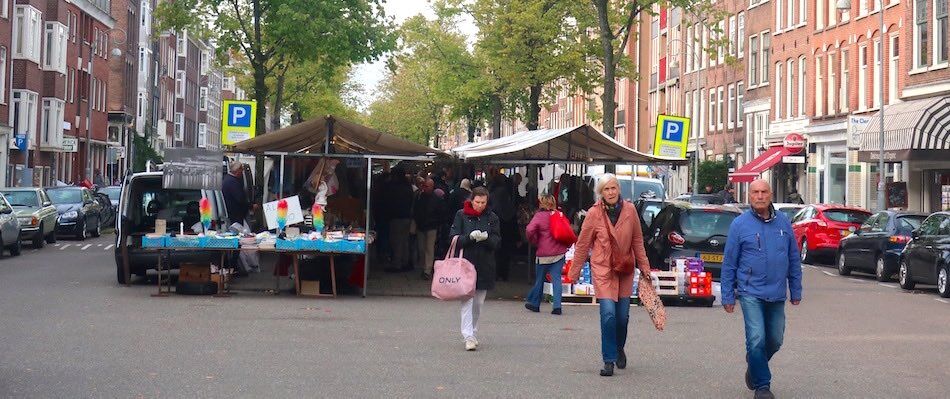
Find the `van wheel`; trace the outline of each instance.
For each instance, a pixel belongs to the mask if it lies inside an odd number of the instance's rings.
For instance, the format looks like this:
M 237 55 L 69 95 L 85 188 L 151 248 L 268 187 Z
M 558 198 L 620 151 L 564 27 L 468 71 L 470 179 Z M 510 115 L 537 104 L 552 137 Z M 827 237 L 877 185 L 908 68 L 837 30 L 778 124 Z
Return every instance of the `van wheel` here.
M 9 249 L 12 256 L 18 256 L 21 254 L 22 246 L 22 241 L 20 237 L 18 237 L 16 241 Z
M 34 238 L 32 242 L 33 247 L 36 249 L 40 249 L 44 247 L 45 242 L 45 238 L 43 235 L 43 226 L 42 224 L 39 226 L 39 230 Z

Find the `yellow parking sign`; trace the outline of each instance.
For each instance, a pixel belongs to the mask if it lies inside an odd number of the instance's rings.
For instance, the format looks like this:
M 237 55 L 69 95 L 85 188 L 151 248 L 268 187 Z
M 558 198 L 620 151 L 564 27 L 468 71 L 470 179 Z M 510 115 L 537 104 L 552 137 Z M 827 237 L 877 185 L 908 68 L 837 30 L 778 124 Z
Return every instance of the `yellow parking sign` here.
M 223 145 L 232 145 L 245 140 L 255 137 L 256 129 L 256 101 L 247 101 L 225 100 L 222 107 L 222 132 L 221 137 Z
M 690 127 L 690 118 L 684 117 L 665 115 L 660 114 L 657 119 L 656 133 L 653 154 L 657 156 L 684 158 L 686 157 Z

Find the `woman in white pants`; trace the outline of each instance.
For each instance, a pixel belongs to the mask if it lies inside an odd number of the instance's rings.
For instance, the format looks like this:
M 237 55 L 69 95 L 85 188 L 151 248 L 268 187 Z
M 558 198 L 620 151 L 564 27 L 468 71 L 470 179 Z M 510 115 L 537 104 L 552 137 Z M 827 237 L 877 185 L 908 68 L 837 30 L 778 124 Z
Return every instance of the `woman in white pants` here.
M 482 187 L 474 188 L 471 200 L 466 201 L 462 209 L 457 212 L 451 229 L 450 236 L 458 236 L 458 243 L 464 251 L 462 256 L 474 265 L 477 274 L 476 283 L 476 293 L 474 297 L 463 301 L 461 311 L 461 331 L 464 341 L 466 350 L 471 351 L 476 350 L 478 343 L 476 336 L 478 328 L 478 321 L 488 290 L 493 289 L 496 277 L 495 251 L 501 241 L 499 219 L 493 212 L 486 210 L 488 202 L 488 191 Z

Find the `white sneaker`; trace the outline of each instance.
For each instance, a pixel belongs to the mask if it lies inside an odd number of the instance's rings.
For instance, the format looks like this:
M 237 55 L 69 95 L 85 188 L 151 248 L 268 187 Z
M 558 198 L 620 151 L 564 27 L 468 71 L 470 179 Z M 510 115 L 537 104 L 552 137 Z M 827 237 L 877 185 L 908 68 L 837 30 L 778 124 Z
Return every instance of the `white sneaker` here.
M 474 351 L 476 350 L 477 342 L 473 339 L 466 339 L 465 342 L 465 350 L 468 351 Z
M 479 343 L 477 339 L 478 338 L 472 337 L 472 341 L 473 341 L 476 348 L 478 347 Z

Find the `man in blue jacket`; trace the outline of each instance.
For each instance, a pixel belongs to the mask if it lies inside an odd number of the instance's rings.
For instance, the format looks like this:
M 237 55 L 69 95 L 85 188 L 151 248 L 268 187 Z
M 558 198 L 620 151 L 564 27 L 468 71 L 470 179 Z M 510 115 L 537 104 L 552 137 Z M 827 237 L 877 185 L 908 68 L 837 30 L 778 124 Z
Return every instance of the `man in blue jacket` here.
M 734 313 L 737 298 L 741 305 L 745 328 L 747 369 L 745 375 L 746 386 L 751 390 L 755 390 L 755 399 L 775 398 L 770 390 L 771 374 L 768 362 L 782 345 L 785 326 L 785 300 L 790 297 L 792 305 L 799 305 L 802 298 L 802 273 L 798 248 L 789 219 L 781 212 L 776 212 L 772 204 L 772 192 L 769 184 L 763 180 L 756 180 L 750 184 L 749 197 L 751 208 L 735 219 L 731 225 L 726 243 L 721 275 L 722 301 L 726 313 Z

